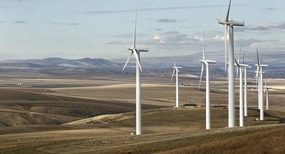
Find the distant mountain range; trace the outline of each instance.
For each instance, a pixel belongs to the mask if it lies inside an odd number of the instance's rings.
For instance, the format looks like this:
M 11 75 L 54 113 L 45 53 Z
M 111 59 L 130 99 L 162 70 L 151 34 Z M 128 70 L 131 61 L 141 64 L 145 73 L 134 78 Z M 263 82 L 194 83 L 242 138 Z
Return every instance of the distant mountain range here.
M 89 68 L 108 67 L 121 67 L 121 65 L 101 58 L 92 58 L 94 59 L 88 58 L 78 59 L 70 60 L 72 59 L 53 58 L 48 58 L 44 59 L 38 59 L 18 60 L 9 60 L 0 62 L 0 68 L 13 68 L 32 69 L 53 69 L 72 68 Z
M 38 59 L 16 60 L 12 60 L 0 61 L 0 73 L 3 72 L 7 73 L 12 72 L 16 70 L 30 70 L 35 74 L 38 72 L 46 74 L 51 74 L 49 73 L 64 75 L 62 74 L 73 72 L 73 74 L 80 73 L 84 72 L 84 74 L 108 73 L 119 74 L 135 74 L 135 62 L 134 57 L 130 62 L 130 63 L 124 72 L 121 71 L 123 66 L 126 59 L 116 59 L 108 60 L 100 58 L 67 59 L 59 58 L 47 58 L 45 59 Z M 183 67 L 181 73 L 188 74 L 199 75 L 200 71 L 201 63 L 197 61 L 203 56 L 199 53 L 194 54 L 182 56 L 156 57 L 141 57 L 141 63 L 144 74 L 165 74 L 171 73 L 174 59 L 176 59 L 177 65 Z M 262 59 L 262 62 L 269 65 L 268 69 L 265 70 L 267 73 L 266 77 L 277 78 L 285 78 L 285 61 L 283 60 L 285 57 L 285 53 L 281 52 L 271 52 L 265 54 Z M 224 68 L 224 57 L 223 53 L 210 53 L 212 54 L 206 55 L 206 59 L 209 59 L 217 61 L 217 65 L 211 65 L 211 70 L 213 77 L 225 77 Z M 255 65 L 256 63 L 256 56 L 255 52 L 251 52 L 246 55 L 244 62 L 252 66 L 252 69 L 249 69 L 248 76 L 254 76 L 254 72 L 256 69 Z M 243 60 L 241 57 L 241 63 Z

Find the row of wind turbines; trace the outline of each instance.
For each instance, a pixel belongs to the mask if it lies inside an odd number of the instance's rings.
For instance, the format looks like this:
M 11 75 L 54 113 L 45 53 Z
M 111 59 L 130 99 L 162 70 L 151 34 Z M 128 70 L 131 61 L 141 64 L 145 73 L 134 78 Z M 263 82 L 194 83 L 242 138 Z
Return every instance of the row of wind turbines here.
M 228 73 L 228 128 L 232 128 L 236 126 L 235 121 L 235 79 L 234 70 L 235 64 L 239 70 L 240 87 L 239 98 L 239 107 L 240 113 L 239 119 L 240 123 L 239 126 L 242 127 L 244 126 L 244 116 L 248 116 L 247 109 L 247 68 L 251 68 L 249 65 L 242 63 L 234 58 L 234 26 L 243 26 L 246 24 L 244 22 L 229 20 L 229 17 L 231 5 L 231 0 L 230 0 L 225 20 L 218 20 L 218 23 L 225 26 L 225 72 Z M 131 52 L 123 68 L 123 72 L 133 54 L 136 60 L 136 135 L 141 135 L 142 133 L 141 104 L 141 88 L 140 73 L 142 69 L 140 62 L 140 52 L 148 52 L 148 49 L 140 49 L 136 48 L 136 37 L 137 17 L 137 13 L 136 11 L 135 19 L 133 41 L 132 47 L 128 49 Z M 207 60 L 205 57 L 205 31 L 203 37 L 203 55 L 202 60 L 198 61 L 202 63 L 201 73 L 199 83 L 199 89 L 200 89 L 204 68 L 205 66 L 206 74 L 206 129 L 211 129 L 210 106 L 210 77 L 209 70 L 210 64 L 214 64 L 217 62 L 213 60 Z M 262 64 L 257 51 L 257 65 L 256 78 L 258 82 L 258 107 L 260 111 L 260 120 L 264 120 L 263 95 L 264 90 L 263 83 L 263 67 L 269 66 Z M 175 107 L 179 108 L 179 88 L 178 79 L 179 69 L 183 68 L 176 66 L 176 61 L 174 61 L 173 71 L 171 81 L 172 81 L 175 74 L 176 78 L 176 103 Z M 268 109 L 268 87 L 265 87 L 266 96 L 266 109 Z M 227 62 L 227 53 L 228 55 L 228 65 Z

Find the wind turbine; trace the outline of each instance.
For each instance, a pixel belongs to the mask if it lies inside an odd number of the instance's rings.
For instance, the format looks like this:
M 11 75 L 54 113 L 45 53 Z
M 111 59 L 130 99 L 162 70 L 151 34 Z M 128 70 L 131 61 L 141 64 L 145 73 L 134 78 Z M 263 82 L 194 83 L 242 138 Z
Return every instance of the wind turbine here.
M 267 79 L 265 79 L 264 92 L 266 96 L 265 98 L 266 100 L 266 110 L 269 110 L 269 89 L 272 89 L 269 87 L 267 87 Z
M 123 68 L 123 72 L 126 67 L 129 61 L 133 54 L 135 56 L 136 62 L 136 135 L 140 135 L 142 134 L 142 130 L 141 109 L 141 88 L 140 73 L 142 70 L 140 63 L 140 52 L 148 52 L 148 50 L 137 49 L 136 46 L 136 33 L 137 17 L 137 13 L 136 11 L 135 20 L 134 29 L 133 42 L 132 47 L 128 49 L 130 52 L 130 54 Z
M 245 25 L 244 22 L 229 20 L 229 16 L 231 4 L 231 0 L 230 0 L 226 16 L 225 20 L 218 20 L 218 23 L 224 25 L 225 25 L 225 35 L 226 37 L 228 32 L 229 34 L 229 49 L 230 47 L 229 54 L 229 59 L 228 78 L 228 127 L 231 128 L 235 127 L 235 88 L 234 69 L 234 26 L 243 26 Z M 227 44 L 227 41 L 225 41 L 225 44 Z
M 203 49 L 203 59 L 198 61 L 202 63 L 200 79 L 199 86 L 199 90 L 200 88 L 201 82 L 203 74 L 204 64 L 206 68 L 206 129 L 210 129 L 211 128 L 210 115 L 210 83 L 209 79 L 210 81 L 209 74 L 209 64 L 215 64 L 216 62 L 217 61 L 210 60 L 206 60 L 205 57 L 205 35 L 204 33 Z
M 244 125 L 244 113 L 243 108 L 244 110 L 244 104 L 243 100 L 244 102 L 243 87 L 243 74 L 244 68 L 249 67 L 248 65 L 244 64 L 240 64 L 239 59 L 238 61 L 235 59 L 236 64 L 239 69 L 239 75 L 240 81 L 239 85 L 240 83 L 239 90 L 240 88 L 239 97 L 239 102 L 240 100 L 239 107 L 239 111 L 240 111 L 239 115 L 240 127 L 243 127 Z
M 266 110 L 269 110 L 269 89 L 270 89 L 272 88 L 266 87 L 266 86 L 265 84 L 265 88 L 266 102 Z
M 242 90 L 241 88 L 243 88 L 243 94 L 241 91 L 240 94 L 240 102 L 242 98 L 243 100 L 243 106 L 244 116 L 248 116 L 248 111 L 247 94 L 247 68 L 251 68 L 252 67 L 244 63 L 245 51 L 243 53 L 243 62 L 241 65 L 240 61 L 240 57 L 242 50 L 242 45 L 241 43 L 240 52 L 238 56 L 238 59 L 236 63 L 237 69 L 237 77 L 239 73 L 239 72 L 243 73 L 243 74 L 244 83 L 242 83 L 241 78 L 242 75 L 240 75 L 240 91 Z M 242 97 L 243 95 L 243 99 Z M 240 112 L 241 114 L 241 111 Z
M 173 74 L 172 72 L 171 83 L 173 79 L 174 74 L 176 77 L 176 108 L 180 107 L 179 106 L 179 88 L 178 79 L 179 69 L 182 69 L 182 67 L 178 67 L 176 66 L 176 62 L 174 59 Z M 175 74 L 176 72 L 176 76 Z
M 245 50 L 243 53 L 243 65 L 244 63 L 245 65 L 244 70 L 244 116 L 248 116 L 248 110 L 247 95 L 247 68 L 251 68 L 251 66 L 247 65 L 245 63 L 244 62 L 245 54 Z
M 261 64 L 261 61 L 259 57 L 258 50 L 256 50 L 257 56 L 257 62 L 256 66 L 257 66 L 256 76 L 258 80 L 258 105 L 260 112 L 260 120 L 264 120 L 264 114 L 263 99 L 263 72 L 264 74 L 263 69 L 263 67 L 267 67 L 268 65 Z

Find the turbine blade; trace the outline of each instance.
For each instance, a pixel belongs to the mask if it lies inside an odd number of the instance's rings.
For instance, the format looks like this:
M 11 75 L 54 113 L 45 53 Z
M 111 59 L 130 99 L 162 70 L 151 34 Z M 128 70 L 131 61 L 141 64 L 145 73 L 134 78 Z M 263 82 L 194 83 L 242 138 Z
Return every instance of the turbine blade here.
M 257 67 L 256 76 L 256 88 L 258 86 L 259 74 L 259 66 Z
M 257 57 L 257 61 L 258 65 L 260 65 L 260 61 L 258 51 L 256 48 Z
M 231 0 L 230 0 L 227 12 L 225 20 L 225 22 L 229 22 L 228 21 L 230 10 L 231 4 Z
M 245 49 L 243 52 L 243 63 L 244 65 L 245 53 Z
M 255 73 L 254 79 L 258 78 L 257 77 L 258 67 Z
M 264 55 L 261 55 L 260 62 L 261 64 L 262 62 L 262 60 Z
M 176 66 L 175 70 L 179 73 L 179 70 Z
M 205 60 L 205 29 L 203 32 L 203 60 Z
M 242 50 L 243 42 L 241 42 L 240 49 L 240 51 L 238 55 L 238 61 L 240 64 L 240 58 Z
M 239 62 L 235 59 L 234 58 L 236 65 L 236 78 L 238 78 L 239 74 L 239 66 L 240 68 Z
M 240 66 L 238 61 L 235 59 L 234 59 L 237 66 Z
M 255 79 L 258 80 L 259 74 L 259 66 L 257 66 L 256 75 L 255 74 Z
M 173 69 L 173 72 L 171 78 L 171 83 L 175 74 L 175 69 Z
M 135 20 L 134 29 L 133 42 L 133 46 L 132 46 L 134 50 L 136 47 L 136 34 L 137 20 L 137 11 L 136 9 Z
M 203 62 L 202 64 L 201 71 L 199 83 L 199 91 L 200 89 L 201 83 L 203 74 L 204 66 Z
M 139 56 L 137 52 L 135 51 L 137 50 L 133 50 L 133 52 L 135 56 L 136 60 L 141 72 L 142 72 L 142 68 L 141 68 Z
M 264 70 L 265 78 L 265 88 L 267 88 L 267 66 Z
M 267 77 L 265 80 L 265 88 L 267 88 Z
M 228 36 L 228 27 L 229 26 L 225 25 L 225 35 L 224 33 L 225 37 L 224 35 L 225 39 L 225 74 L 227 74 L 227 46 L 228 40 L 227 42 Z
M 131 56 L 132 56 L 133 52 L 131 52 L 130 55 L 129 55 L 127 60 L 122 70 L 123 71 L 124 71 L 127 65 L 130 60 Z

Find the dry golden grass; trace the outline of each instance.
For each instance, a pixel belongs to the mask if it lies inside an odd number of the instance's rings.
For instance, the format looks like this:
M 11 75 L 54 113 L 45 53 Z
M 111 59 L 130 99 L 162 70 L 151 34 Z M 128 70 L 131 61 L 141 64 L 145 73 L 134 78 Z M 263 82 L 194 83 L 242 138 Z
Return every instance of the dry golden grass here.
M 175 88 L 174 83 L 169 83 L 169 78 L 149 77 L 143 77 L 142 88 L 143 118 L 143 135 L 139 137 L 129 135 L 135 131 L 135 85 L 133 84 L 134 78 L 117 79 L 100 77 L 88 80 L 76 79 L 40 79 L 36 80 L 28 79 L 11 79 L 14 81 L 23 81 L 26 87 L 16 88 L 0 88 L 0 151 L 6 153 L 124 153 L 152 153 L 156 152 L 169 153 L 211 153 L 210 149 L 215 149 L 215 153 L 231 153 L 237 151 L 243 153 L 247 150 L 251 152 L 263 146 L 258 152 L 281 153 L 285 150 L 279 147 L 284 145 L 284 129 L 285 117 L 283 100 L 285 92 L 281 90 L 271 91 L 270 104 L 270 111 L 266 111 L 264 121 L 254 121 L 259 117 L 259 113 L 256 109 L 257 103 L 257 92 L 249 89 L 249 116 L 245 118 L 245 128 L 227 129 L 227 107 L 227 94 L 224 81 L 218 80 L 212 82 L 214 87 L 211 91 L 211 100 L 212 106 L 211 110 L 212 130 L 205 131 L 205 111 L 204 107 L 173 109 L 175 98 Z M 187 77 L 180 80 L 191 85 L 180 87 L 180 104 L 196 104 L 203 107 L 205 101 L 205 89 L 197 90 L 197 81 L 191 81 Z M 253 146 L 255 139 L 260 140 L 259 145 Z M 238 108 L 235 113 L 238 125 Z M 277 84 L 278 82 L 272 81 L 272 84 Z M 6 80 L 0 80 L 0 84 Z M 29 88 L 31 87 L 42 87 L 40 88 Z M 70 125 L 60 125 L 66 123 Z M 273 144 L 268 143 L 273 140 Z M 278 133 L 282 134 L 276 137 Z
M 205 153 L 209 154 L 213 153 L 214 154 L 219 153 L 230 154 L 253 153 L 259 153 L 278 154 L 285 153 L 285 126 L 282 127 L 279 127 L 270 129 L 258 130 L 251 131 L 238 133 L 228 133 L 230 134 L 225 133 L 218 136 L 207 136 L 211 138 L 203 143 L 194 143 L 191 145 L 173 150 L 161 153 L 189 153 L 194 154 Z
M 92 117 L 98 115 L 116 113 L 128 112 L 134 110 L 135 104 L 128 104 L 123 102 L 117 101 L 108 101 L 92 99 L 72 97 L 72 96 L 55 95 L 54 92 L 47 89 L 46 90 L 32 89 L 21 89 L 9 88 L 5 89 L 3 87 L 0 91 L 0 126 L 5 127 L 27 125 L 56 125 L 65 123 L 85 118 Z M 154 108 L 158 108 L 158 105 L 143 105 L 144 108 L 149 109 Z
M 227 110 L 222 108 L 212 108 L 213 119 L 212 117 L 212 130 L 205 131 L 205 109 L 198 109 L 170 109 L 148 110 L 143 111 L 143 135 L 139 137 L 128 135 L 135 130 L 135 117 L 134 113 L 124 113 L 128 117 L 124 118 L 123 114 L 113 115 L 109 119 L 101 116 L 94 118 L 94 122 L 87 121 L 87 125 L 81 125 L 80 127 L 76 125 L 69 125 L 53 127 L 44 127 L 46 126 L 13 128 L 15 130 L 5 129 L 0 131 L 7 133 L 0 135 L 0 150 L 5 152 L 18 153 L 107 153 L 116 153 L 121 152 L 126 153 L 130 152 L 137 153 L 148 153 L 169 151 L 173 153 L 190 150 L 194 144 L 199 145 L 211 146 L 210 141 L 225 143 L 228 142 L 222 142 L 226 139 L 230 140 L 242 135 L 246 136 L 258 132 L 263 134 L 272 128 L 279 127 L 278 125 L 285 116 L 285 112 L 273 112 L 267 115 L 264 122 L 254 120 L 259 113 L 254 110 L 250 110 L 249 115 L 245 122 L 246 128 L 238 128 L 230 129 L 224 128 L 227 122 Z M 269 125 L 264 125 L 265 122 Z

